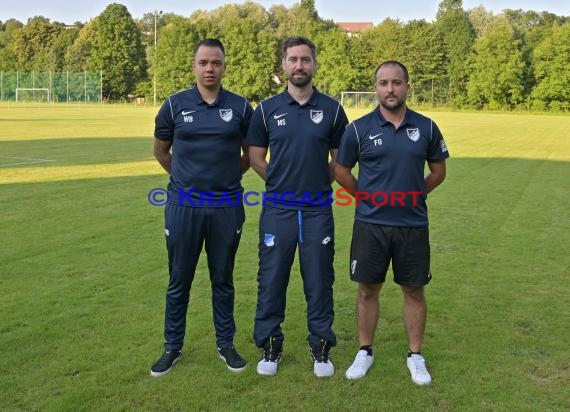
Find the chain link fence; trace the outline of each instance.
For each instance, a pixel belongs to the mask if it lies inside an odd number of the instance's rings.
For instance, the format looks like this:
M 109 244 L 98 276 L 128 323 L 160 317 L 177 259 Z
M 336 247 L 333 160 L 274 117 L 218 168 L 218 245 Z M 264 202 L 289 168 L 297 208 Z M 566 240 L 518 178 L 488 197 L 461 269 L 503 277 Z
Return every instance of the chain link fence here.
M 69 103 L 73 102 L 92 103 L 102 103 L 102 73 L 86 72 L 37 72 L 18 72 L 0 72 L 0 101 L 33 102 L 62 102 Z

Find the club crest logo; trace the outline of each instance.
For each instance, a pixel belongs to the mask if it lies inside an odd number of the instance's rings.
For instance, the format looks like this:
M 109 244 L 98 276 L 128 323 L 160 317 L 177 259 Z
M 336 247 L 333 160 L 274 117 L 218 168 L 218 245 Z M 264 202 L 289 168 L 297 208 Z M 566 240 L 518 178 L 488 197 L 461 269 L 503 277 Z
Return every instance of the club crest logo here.
M 321 110 L 310 110 L 310 117 L 312 121 L 316 124 L 318 124 L 322 122 L 323 118 L 323 111 Z
M 233 114 L 232 109 L 220 109 L 220 116 L 225 122 L 229 122 L 232 120 L 233 116 Z
M 420 132 L 418 128 L 414 128 L 412 129 L 406 129 L 408 137 L 414 142 L 416 142 L 419 140 L 420 136 Z
M 264 236 L 264 244 L 269 247 L 275 246 L 274 245 L 275 235 L 266 233 Z

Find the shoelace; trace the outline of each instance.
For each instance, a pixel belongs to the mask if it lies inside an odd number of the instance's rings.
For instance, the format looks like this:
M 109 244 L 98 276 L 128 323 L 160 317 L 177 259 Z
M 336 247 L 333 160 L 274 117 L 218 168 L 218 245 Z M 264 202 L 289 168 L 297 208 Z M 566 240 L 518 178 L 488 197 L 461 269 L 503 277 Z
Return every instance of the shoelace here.
M 425 374 L 427 371 L 425 367 L 425 360 L 422 358 L 418 356 L 413 356 L 412 354 L 411 358 L 413 366 L 417 374 L 418 373 Z
M 318 353 L 320 354 L 314 355 L 316 363 L 327 363 L 329 359 L 329 355 L 326 353 Z
M 329 359 L 329 353 L 330 345 L 328 341 L 323 341 L 323 340 L 319 343 L 320 349 L 319 347 L 320 351 L 316 353 L 313 353 L 313 356 L 316 362 L 321 363 L 327 363 Z
M 273 346 L 273 341 L 270 340 L 269 345 L 269 347 L 264 348 L 264 355 L 263 357 L 265 361 L 276 362 L 280 359 L 281 355 L 281 353 L 278 349 Z

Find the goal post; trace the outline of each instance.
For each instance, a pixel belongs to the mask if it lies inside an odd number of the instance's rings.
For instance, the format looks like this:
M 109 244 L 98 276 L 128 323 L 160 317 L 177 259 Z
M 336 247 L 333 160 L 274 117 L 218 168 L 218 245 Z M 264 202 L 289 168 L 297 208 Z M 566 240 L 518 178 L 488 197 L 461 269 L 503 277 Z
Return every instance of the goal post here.
M 15 98 L 16 102 L 24 100 L 24 101 L 28 101 L 51 102 L 50 88 L 21 88 L 19 87 L 15 89 Z M 36 97 L 37 92 L 40 98 Z
M 372 92 L 343 91 L 341 94 L 341 105 L 345 108 L 358 108 L 373 109 L 378 103 L 376 93 Z
M 71 103 L 103 103 L 103 71 L 95 72 L 84 71 L 80 72 L 72 72 L 36 71 L 26 72 L 16 71 L 10 72 L 0 70 L 0 101 L 8 101 L 42 103 L 47 103 L 51 104 L 64 102 Z

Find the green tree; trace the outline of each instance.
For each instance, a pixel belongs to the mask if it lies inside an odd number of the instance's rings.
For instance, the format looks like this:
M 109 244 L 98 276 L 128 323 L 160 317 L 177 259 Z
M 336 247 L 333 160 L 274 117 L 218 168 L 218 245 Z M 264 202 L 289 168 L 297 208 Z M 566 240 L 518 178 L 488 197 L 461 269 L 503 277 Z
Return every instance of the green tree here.
M 277 41 L 271 28 L 269 14 L 263 7 L 256 3 L 247 2 L 241 5 L 231 4 L 215 9 L 209 14 L 210 24 L 208 36 L 218 38 L 224 43 L 226 50 L 226 60 L 228 68 L 223 82 L 224 86 L 241 94 L 254 101 L 259 101 L 273 93 L 277 86 L 273 79 L 276 74 L 274 67 L 277 54 Z
M 405 63 L 409 70 L 411 81 L 411 101 L 419 103 L 429 102 L 434 105 L 437 101 L 445 102 L 447 89 L 445 79 L 445 55 L 444 51 L 441 47 L 442 39 L 442 35 L 433 24 L 428 23 L 424 20 L 413 20 L 404 25 L 402 35 L 404 42 L 400 51 L 401 55 L 400 59 Z
M 14 49 L 14 40 L 17 32 L 23 28 L 23 24 L 17 20 L 13 19 L 10 19 L 2 24 L 0 32 L 0 71 L 13 71 L 17 70 L 17 66 L 16 57 Z
M 472 50 L 474 36 L 472 27 L 466 14 L 462 7 L 462 0 L 443 0 L 439 6 L 436 24 L 442 35 L 446 56 L 446 71 L 448 82 L 448 95 L 450 102 L 461 105 L 466 101 L 466 85 L 468 77 L 468 67 L 467 62 Z
M 503 13 L 511 25 L 517 33 L 525 33 L 529 28 L 542 26 L 545 27 L 552 27 L 555 25 L 561 25 L 570 20 L 570 17 L 558 16 L 547 11 L 539 12 L 531 10 L 513 9 L 504 9 Z
M 524 65 L 522 60 L 521 41 L 514 38 L 514 30 L 505 17 L 499 17 L 487 35 L 476 42 L 472 66 L 472 72 L 467 87 L 469 103 L 477 107 L 488 107 L 492 109 L 513 108 L 523 101 L 523 87 Z
M 51 23 L 49 19 L 41 16 L 37 16 L 28 20 L 28 22 L 22 29 L 17 31 L 15 36 L 13 49 L 15 54 L 18 69 L 26 71 L 45 71 L 57 69 L 57 58 L 53 55 L 55 42 L 65 29 L 63 24 L 55 22 Z
M 404 32 L 402 22 L 388 18 L 379 24 L 359 35 L 350 37 L 349 40 L 349 46 L 348 61 L 353 72 L 353 77 L 350 85 L 347 89 L 355 91 L 374 91 L 374 70 L 382 61 L 395 59 L 396 60 L 403 58 L 401 51 L 404 44 L 404 40 L 402 36 Z M 403 61 L 404 64 L 408 63 Z
M 154 39 L 155 11 L 145 13 L 141 19 L 136 20 L 137 26 L 141 34 L 141 40 L 145 48 L 154 47 Z M 156 24 L 157 38 L 160 36 L 160 32 L 162 28 L 177 18 L 183 17 L 172 13 L 166 13 L 156 10 Z
M 373 80 L 372 73 L 370 68 L 371 62 L 365 59 L 372 55 L 372 47 L 369 41 L 361 36 L 353 36 L 349 38 L 349 54 L 346 56 L 351 67 L 354 71 L 354 78 L 347 89 L 351 91 L 371 91 L 373 86 Z
M 185 89 L 191 86 L 195 80 L 192 70 L 193 58 L 193 48 L 196 43 L 201 37 L 195 25 L 186 18 L 179 17 L 172 21 L 163 28 L 157 41 L 156 58 L 151 71 L 156 78 L 156 82 L 157 96 L 162 99 L 177 91 Z
M 545 105 L 554 110 L 563 109 L 561 110 L 570 111 L 570 22 L 560 27 L 555 27 L 552 31 L 551 37 L 544 39 L 542 43 L 534 50 L 533 56 L 536 85 L 532 92 L 532 97 L 536 100 L 535 107 L 541 108 Z
M 376 67 L 378 63 L 387 60 L 404 60 L 404 49 L 407 42 L 404 25 L 401 21 L 392 19 L 387 19 L 373 29 L 366 32 L 369 33 L 375 38 L 373 42 L 373 53 L 372 66 Z
M 325 20 L 320 17 L 316 9 L 314 0 L 301 0 L 298 4 L 294 4 L 291 8 L 288 9 L 281 5 L 270 8 L 271 26 L 275 29 L 275 33 L 279 41 L 288 36 L 297 35 L 305 36 L 313 41 L 323 32 L 336 28 L 334 22 L 330 20 Z
M 340 98 L 342 91 L 354 90 L 353 86 L 358 76 L 357 70 L 351 65 L 348 57 L 351 51 L 349 38 L 340 28 L 336 27 L 322 32 L 314 38 L 318 49 L 318 54 L 317 59 L 318 65 L 317 74 L 314 82 L 317 88 L 326 93 L 336 98 Z
M 470 23 L 473 29 L 476 39 L 483 37 L 489 32 L 492 26 L 495 19 L 492 12 L 486 10 L 483 5 L 478 5 L 480 6 L 474 8 L 467 11 L 467 15 Z
M 405 64 L 402 53 L 405 42 L 403 24 L 397 20 L 388 18 L 372 28 L 367 30 L 359 36 L 353 36 L 350 40 L 350 55 L 349 59 L 351 66 L 355 72 L 353 85 L 350 89 L 356 91 L 374 91 L 374 70 L 380 63 L 386 60 L 401 60 Z
M 444 17 L 447 13 L 454 12 L 463 12 L 463 4 L 462 0 L 442 0 L 438 6 L 438 10 L 436 16 L 436 20 L 439 20 Z
M 72 45 L 67 48 L 65 59 L 66 63 L 66 70 L 74 72 L 78 72 L 86 70 L 91 54 L 91 50 L 92 50 L 97 41 L 97 30 L 99 19 L 97 18 L 91 20 L 88 24 L 81 28 L 78 35 Z
M 128 98 L 129 94 L 134 93 L 137 83 L 146 77 L 146 64 L 145 53 L 141 42 L 140 33 L 136 24 L 125 6 L 113 2 L 98 16 L 97 39 L 92 48 L 90 57 L 87 64 L 89 71 L 103 71 L 103 96 L 111 100 Z
M 69 28 L 71 29 L 66 29 L 60 32 L 54 40 L 51 51 L 51 62 L 50 67 L 55 71 L 59 72 L 64 71 L 67 65 L 66 61 L 67 53 L 70 48 L 78 37 L 80 32 L 80 28 Z
M 524 92 L 525 96 L 529 96 L 536 83 L 535 78 L 533 52 L 537 46 L 552 35 L 553 28 L 563 24 L 568 18 L 557 16 L 548 12 L 525 11 L 521 9 L 516 10 L 506 9 L 502 13 L 514 29 L 516 38 L 522 40 L 522 57 L 525 66 L 524 77 Z

